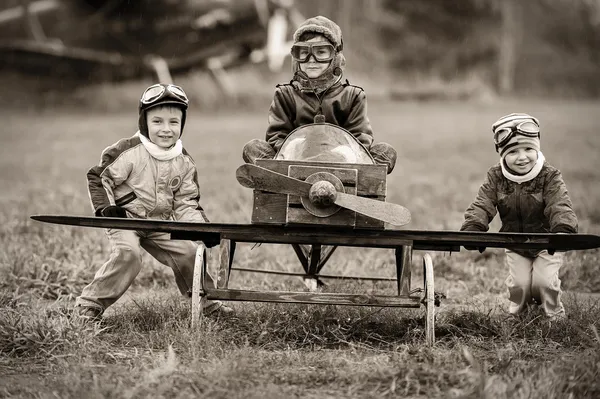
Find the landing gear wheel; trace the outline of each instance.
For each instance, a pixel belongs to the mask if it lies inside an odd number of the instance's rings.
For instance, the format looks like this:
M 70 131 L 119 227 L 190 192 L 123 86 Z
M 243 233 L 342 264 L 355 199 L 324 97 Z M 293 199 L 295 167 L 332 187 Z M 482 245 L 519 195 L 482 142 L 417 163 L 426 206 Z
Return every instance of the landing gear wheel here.
M 426 308 L 425 328 L 426 332 L 426 344 L 431 347 L 435 342 L 435 302 L 434 279 L 434 275 L 432 257 L 428 254 L 423 255 L 424 283 L 424 295 L 423 302 Z

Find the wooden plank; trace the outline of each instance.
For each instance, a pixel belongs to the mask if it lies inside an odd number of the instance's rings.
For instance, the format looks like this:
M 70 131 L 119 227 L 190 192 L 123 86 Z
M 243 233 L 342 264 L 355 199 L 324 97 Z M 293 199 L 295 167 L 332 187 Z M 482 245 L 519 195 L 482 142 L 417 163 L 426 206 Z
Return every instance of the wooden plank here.
M 398 280 L 393 277 L 383 277 L 361 276 L 328 275 L 318 274 L 319 278 L 331 279 L 346 280 L 358 280 L 373 281 L 394 282 Z M 283 271 L 263 269 L 237 268 L 233 268 L 230 270 L 234 271 L 269 274 L 277 275 L 304 277 L 309 276 L 305 273 L 287 272 Z
M 214 239 L 220 237 L 242 242 L 294 243 L 305 244 L 340 245 L 389 248 L 403 245 L 426 246 L 433 248 L 442 248 L 446 251 L 453 246 L 467 246 L 495 248 L 532 249 L 554 249 L 560 251 L 593 249 L 600 248 L 600 236 L 591 234 L 512 233 L 411 230 L 379 230 L 321 226 L 317 229 L 313 226 L 292 225 L 242 224 L 180 222 L 163 220 L 58 215 L 32 215 L 31 219 L 43 222 L 76 226 L 171 233 L 172 239 L 199 240 L 206 238 Z
M 301 201 L 299 196 L 289 195 L 288 196 L 288 204 L 301 204 Z M 344 186 L 344 192 L 348 194 L 356 195 L 356 187 L 354 186 Z M 375 197 L 378 198 L 384 198 L 382 197 Z
M 395 252 L 395 256 L 397 268 L 397 280 L 398 296 L 408 296 L 411 288 L 412 262 L 412 247 L 409 245 L 404 245 L 404 246 L 397 248 Z
M 354 227 L 355 212 L 345 209 L 341 209 L 333 215 L 324 218 L 315 216 L 307 212 L 304 208 L 298 207 L 289 207 L 287 210 L 287 222 L 291 225 L 296 224 L 341 226 Z
M 289 168 L 295 168 L 299 176 L 306 178 L 302 174 L 309 175 L 316 171 L 329 170 L 343 170 L 357 170 L 357 182 L 351 193 L 346 188 L 345 193 L 353 194 L 385 201 L 387 169 L 381 165 L 371 165 L 313 162 L 270 160 L 256 160 L 258 165 L 283 174 L 287 174 Z M 269 197 L 264 197 L 265 193 L 255 193 L 255 198 L 252 219 L 252 223 L 280 223 L 281 219 L 281 198 Z M 339 219 L 323 224 L 336 225 L 347 225 L 351 227 L 381 229 L 385 228 L 385 223 L 379 220 L 355 213 L 354 223 L 343 223 Z M 315 224 L 321 224 L 318 220 L 307 212 L 299 213 L 304 216 L 300 223 Z M 364 190 L 371 190 L 366 181 L 375 179 L 377 187 L 370 192 Z M 300 199 L 296 196 L 290 198 L 290 203 L 299 203 Z
M 229 280 L 230 254 L 230 240 L 225 239 L 221 239 L 219 249 L 219 266 L 217 278 L 217 288 L 227 288 Z
M 312 245 L 309 253 L 308 260 L 308 274 L 311 275 L 315 275 L 317 272 L 317 268 L 319 264 L 321 257 L 321 249 L 322 249 L 321 245 Z
M 191 328 L 200 328 L 202 323 L 202 308 L 205 302 L 204 279 L 204 273 L 203 266 L 205 262 L 205 254 L 206 248 L 203 243 L 199 243 L 196 251 L 191 297 Z
M 315 224 L 342 225 L 353 226 L 361 228 L 377 228 L 382 229 L 386 227 L 383 221 L 350 211 L 344 209 L 344 218 L 347 214 L 349 217 L 347 221 L 343 220 L 338 211 L 337 217 L 319 218 L 314 216 L 307 211 L 292 211 L 288 208 L 288 213 L 287 222 L 292 223 Z M 321 171 L 327 171 L 339 178 L 345 185 L 348 182 L 356 182 L 355 169 L 327 168 L 312 166 L 290 165 L 288 172 L 290 176 L 304 181 L 311 174 Z M 291 204 L 301 204 L 300 197 L 290 195 L 288 198 L 288 207 Z M 356 186 L 345 186 L 345 193 L 349 194 L 356 195 L 357 191 Z M 386 196 L 368 195 L 370 196 L 362 196 L 384 201 Z
M 259 166 L 287 175 L 287 170 L 290 165 L 307 166 L 314 166 L 326 168 L 335 168 L 356 169 L 358 173 L 357 182 L 357 195 L 362 196 L 373 195 L 386 197 L 387 187 L 386 183 L 387 173 L 387 166 L 383 165 L 353 164 L 324 162 L 316 162 L 296 161 L 260 159 L 255 163 Z
M 292 244 L 292 246 L 304 270 L 308 273 L 308 259 L 302 246 L 298 244 Z
M 416 308 L 420 307 L 421 297 L 408 297 L 339 293 L 319 293 L 299 292 L 277 291 L 266 292 L 246 290 L 228 289 L 207 289 L 207 299 L 216 300 L 237 301 L 260 302 L 290 303 L 313 304 L 345 305 L 354 306 L 397 307 L 412 308 Z
M 461 246 L 459 245 L 442 245 L 444 244 L 437 245 L 433 245 L 428 243 L 422 244 L 416 244 L 416 242 L 413 246 L 413 250 L 425 251 L 429 251 L 452 252 L 460 252 Z
M 261 223 L 286 224 L 287 195 L 283 194 L 270 193 L 254 190 L 254 196 L 253 209 L 251 219 L 252 223 Z
M 331 247 L 326 247 L 324 255 L 322 255 L 321 259 L 317 267 L 317 274 L 319 273 L 333 254 L 337 248 L 337 246 L 329 246 Z
M 355 225 L 356 213 L 345 209 L 341 209 L 333 215 L 326 217 L 319 217 L 312 214 L 303 207 L 299 196 L 288 195 L 288 205 L 286 223 L 335 225 L 351 227 Z M 315 173 L 325 171 L 340 179 L 344 187 L 344 192 L 351 194 L 356 195 L 357 170 L 344 168 L 327 168 L 311 166 L 295 165 L 290 165 L 287 172 L 289 176 L 300 180 L 305 181 L 307 177 Z
M 305 181 L 308 176 L 318 172 L 328 172 L 335 176 L 346 186 L 356 187 L 356 184 L 358 172 L 356 168 L 337 168 L 317 166 L 299 165 L 289 165 L 287 175 L 300 180 Z
M 357 214 L 356 217 L 355 227 L 363 229 L 385 229 L 385 222 L 360 214 Z
M 333 174 L 341 180 L 345 187 L 344 193 L 357 195 L 358 170 L 347 168 L 337 168 L 317 166 L 290 165 L 288 169 L 290 176 L 303 180 L 311 174 L 320 171 L 327 171 Z M 346 225 L 361 228 L 382 228 L 386 227 L 384 222 L 373 218 L 350 211 L 354 215 L 354 219 Z M 362 196 L 385 201 L 385 195 L 360 195 Z M 289 196 L 288 203 L 300 203 L 300 197 L 294 196 Z M 325 223 L 323 224 L 345 225 L 336 221 L 335 223 Z M 343 171 L 354 171 L 345 173 Z M 387 178 L 384 174 L 383 179 Z

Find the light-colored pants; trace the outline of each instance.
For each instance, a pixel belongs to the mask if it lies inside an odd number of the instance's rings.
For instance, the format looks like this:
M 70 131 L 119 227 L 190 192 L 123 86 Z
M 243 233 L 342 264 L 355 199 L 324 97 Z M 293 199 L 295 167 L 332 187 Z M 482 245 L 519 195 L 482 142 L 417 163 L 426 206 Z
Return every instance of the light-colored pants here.
M 170 267 L 173 271 L 178 288 L 183 295 L 191 296 L 195 260 L 197 245 L 193 241 L 171 240 L 170 235 L 166 233 L 150 232 L 150 233 L 125 230 L 107 229 L 106 233 L 110 242 L 112 250 L 109 260 L 97 271 L 92 282 L 84 288 L 81 294 L 76 301 L 76 306 L 86 306 L 98 308 L 103 310 L 113 304 L 125 293 L 141 270 L 141 249 L 143 248 L 162 264 Z M 211 276 L 207 275 L 207 285 L 214 285 L 214 281 Z M 211 305 L 211 301 L 206 301 L 205 306 Z
M 559 271 L 563 261 L 563 254 L 558 252 L 551 256 L 545 249 L 534 258 L 524 257 L 510 250 L 506 250 L 506 264 L 509 270 L 509 275 L 506 282 L 508 288 L 510 301 L 509 312 L 513 314 L 520 314 L 529 304 L 538 303 L 548 317 L 565 317 L 565 311 L 561 299 L 561 282 L 559 276 Z

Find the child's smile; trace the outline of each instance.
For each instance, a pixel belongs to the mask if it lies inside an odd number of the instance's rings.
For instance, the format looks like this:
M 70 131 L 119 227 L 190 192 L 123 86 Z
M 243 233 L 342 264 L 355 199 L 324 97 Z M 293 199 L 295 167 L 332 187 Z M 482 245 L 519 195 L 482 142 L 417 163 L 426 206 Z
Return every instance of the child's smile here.
M 536 150 L 532 148 L 517 148 L 510 151 L 506 154 L 505 159 L 506 165 L 512 170 L 517 173 L 521 174 L 525 174 L 529 172 L 534 166 L 537 160 L 538 155 Z
M 149 137 L 151 142 L 164 149 L 169 149 L 175 144 L 181 135 L 181 129 L 182 111 L 176 107 L 163 106 L 165 107 L 160 107 L 152 108 L 147 111 L 147 121 Z

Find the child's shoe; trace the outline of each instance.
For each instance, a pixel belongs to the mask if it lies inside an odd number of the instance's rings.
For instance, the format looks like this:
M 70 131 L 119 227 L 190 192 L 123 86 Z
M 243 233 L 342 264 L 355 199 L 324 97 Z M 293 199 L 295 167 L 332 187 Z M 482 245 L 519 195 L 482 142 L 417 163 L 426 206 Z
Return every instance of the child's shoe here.
M 212 315 L 220 314 L 227 315 L 234 313 L 234 309 L 230 307 L 223 304 L 223 302 L 217 300 L 215 301 L 209 301 L 203 308 L 203 313 L 205 316 Z
M 95 307 L 91 307 L 79 306 L 77 312 L 79 318 L 86 322 L 99 322 L 102 318 L 103 310 Z

